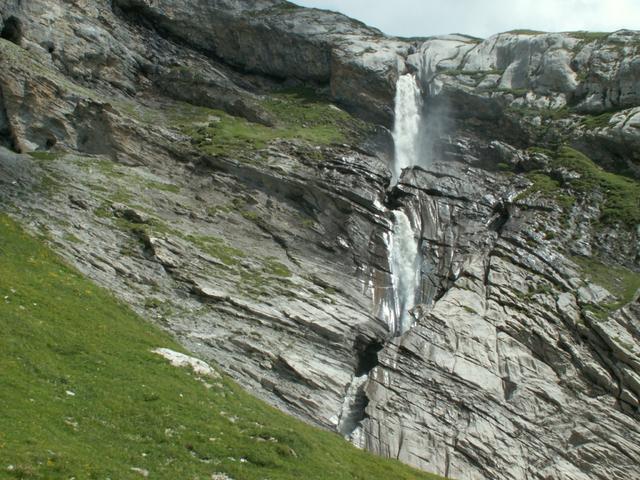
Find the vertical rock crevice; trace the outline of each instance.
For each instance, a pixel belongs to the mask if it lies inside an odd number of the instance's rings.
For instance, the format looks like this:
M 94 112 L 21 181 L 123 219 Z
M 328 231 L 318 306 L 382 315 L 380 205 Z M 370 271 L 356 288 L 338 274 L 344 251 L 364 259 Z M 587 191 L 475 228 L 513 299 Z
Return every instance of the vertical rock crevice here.
M 366 392 L 366 387 L 370 372 L 379 365 L 378 354 L 384 347 L 384 342 L 377 340 L 368 340 L 360 339 L 356 341 L 355 349 L 357 354 L 357 365 L 351 382 L 347 388 L 338 423 L 338 432 L 358 446 L 362 447 L 361 436 L 362 430 L 361 425 L 363 420 L 367 418 L 366 409 L 369 403 L 369 399 Z
M 0 146 L 2 146 L 10 149 L 16 152 L 16 147 L 15 136 L 6 110 L 2 85 L 0 85 Z

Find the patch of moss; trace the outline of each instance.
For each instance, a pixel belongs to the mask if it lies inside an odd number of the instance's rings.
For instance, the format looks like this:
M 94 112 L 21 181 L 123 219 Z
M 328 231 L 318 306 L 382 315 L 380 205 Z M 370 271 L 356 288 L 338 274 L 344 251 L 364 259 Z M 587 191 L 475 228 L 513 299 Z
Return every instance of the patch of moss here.
M 245 210 L 241 212 L 241 214 L 244 218 L 253 222 L 257 222 L 260 220 L 260 216 L 258 212 L 253 211 L 249 210 Z
M 559 206 L 565 209 L 571 208 L 575 203 L 575 197 L 565 190 L 559 182 L 543 172 L 530 172 L 525 175 L 533 183 L 528 189 L 517 196 L 515 200 L 520 200 L 532 195 L 538 195 L 545 198 L 555 199 Z
M 607 264 L 596 258 L 578 257 L 573 257 L 572 260 L 579 266 L 583 276 L 593 283 L 600 285 L 605 288 L 616 297 L 617 301 L 609 304 L 603 305 L 600 307 L 609 310 L 614 310 L 623 306 L 632 301 L 635 294 L 640 288 L 640 273 L 635 272 L 624 267 Z
M 118 188 L 118 189 L 110 194 L 110 200 L 114 203 L 127 203 L 133 199 L 133 195 L 127 191 L 122 188 Z
M 239 264 L 240 259 L 246 257 L 246 255 L 243 251 L 228 245 L 223 239 L 214 236 L 196 235 L 186 235 L 182 238 L 194 244 L 204 252 L 221 261 L 228 266 L 234 266 Z
M 535 147 L 530 147 L 526 150 L 531 153 L 537 153 L 545 155 L 552 159 L 555 154 L 554 151 L 547 148 L 534 146 Z
M 229 213 L 233 211 L 233 204 L 227 204 L 225 205 L 211 205 L 206 207 L 206 209 L 207 215 L 211 216 L 215 216 L 220 214 Z
M 292 273 L 287 266 L 278 261 L 275 257 L 268 257 L 263 260 L 263 270 L 268 274 L 286 278 L 291 277 Z
M 519 35 L 538 35 L 547 33 L 548 32 L 534 30 L 526 29 L 514 29 L 504 33 L 507 33 Z
M 168 114 L 169 121 L 179 128 L 181 132 L 191 138 L 191 144 L 208 155 L 237 156 L 263 149 L 271 142 L 278 139 L 301 140 L 313 145 L 323 145 L 346 142 L 361 135 L 369 128 L 365 123 L 354 118 L 331 103 L 328 99 L 317 94 L 311 89 L 300 88 L 279 91 L 265 96 L 260 102 L 262 107 L 277 122 L 273 127 L 251 122 L 243 118 L 230 115 L 222 111 L 182 104 Z
M 31 157 L 37 160 L 44 161 L 52 161 L 60 158 L 63 154 L 58 152 L 44 151 L 34 151 L 28 153 Z
M 585 115 L 581 121 L 581 125 L 589 129 L 603 128 L 608 126 L 611 119 L 616 112 L 607 112 L 597 115 Z
M 68 232 L 67 232 L 63 235 L 63 239 L 68 242 L 76 244 L 81 243 L 81 241 L 77 236 L 72 233 Z
M 88 163 L 86 168 L 95 168 L 101 173 L 105 176 L 110 177 L 124 177 L 128 175 L 122 171 L 123 166 L 111 160 L 104 158 L 100 158 L 92 161 L 93 162 Z
M 575 31 L 571 32 L 566 32 L 571 36 L 577 39 L 581 40 L 585 42 L 591 42 L 605 39 L 611 34 L 608 32 L 601 32 L 579 31 Z
M 318 94 L 311 88 L 296 88 L 283 90 L 268 96 L 262 102 L 263 107 L 277 119 L 280 127 L 287 138 L 300 138 L 317 145 L 345 142 L 347 138 L 346 133 L 359 123 L 346 112 L 335 106 L 329 99 Z
M 568 179 L 565 184 L 561 184 L 547 172 L 536 171 L 528 173 L 527 177 L 534 183 L 529 189 L 518 196 L 517 200 L 538 192 L 544 197 L 556 199 L 559 205 L 564 208 L 568 208 L 575 204 L 575 195 L 588 196 L 597 191 L 601 193 L 604 198 L 599 222 L 604 225 L 620 224 L 629 228 L 633 228 L 640 223 L 640 182 L 627 177 L 606 171 L 592 161 L 589 157 L 570 147 L 562 146 L 556 153 L 545 151 L 552 159 L 551 165 L 552 169 L 562 168 L 578 173 L 578 178 Z
M 529 189 L 518 196 L 518 200 L 535 192 L 549 198 L 555 198 L 562 207 L 568 208 L 574 204 L 576 195 L 585 196 L 591 195 L 597 190 L 604 196 L 600 220 L 603 225 L 621 224 L 630 228 L 635 228 L 640 222 L 640 182 L 627 177 L 606 171 L 596 164 L 586 156 L 577 150 L 564 146 L 551 155 L 552 159 L 551 167 L 556 169 L 563 168 L 578 173 L 578 178 L 567 180 L 566 184 L 561 185 L 559 181 L 550 177 L 548 173 L 539 171 L 527 173 L 527 177 L 534 183 Z
M 105 202 L 98 207 L 93 211 L 94 215 L 99 218 L 108 218 L 112 216 L 112 210 L 110 206 L 110 204 Z
M 569 147 L 561 147 L 554 161 L 555 164 L 578 173 L 580 178 L 569 181 L 570 187 L 581 194 L 589 195 L 598 189 L 604 196 L 604 203 L 600 220 L 605 224 L 614 224 L 619 223 L 630 227 L 634 227 L 640 224 L 640 182 L 611 172 L 606 171 L 596 164 L 585 155 L 578 151 Z
M 569 117 L 573 112 L 566 106 L 556 109 L 550 108 L 535 108 L 523 105 L 509 105 L 506 110 L 512 112 L 524 117 L 540 117 L 544 120 L 560 120 Z M 528 91 L 524 89 L 508 90 L 499 90 L 497 91 L 510 92 L 517 96 L 522 96 Z
M 517 97 L 522 97 L 526 95 L 529 91 L 529 89 L 525 88 L 520 88 L 516 89 L 510 88 L 499 88 L 498 91 L 502 93 L 512 94 L 513 95 Z

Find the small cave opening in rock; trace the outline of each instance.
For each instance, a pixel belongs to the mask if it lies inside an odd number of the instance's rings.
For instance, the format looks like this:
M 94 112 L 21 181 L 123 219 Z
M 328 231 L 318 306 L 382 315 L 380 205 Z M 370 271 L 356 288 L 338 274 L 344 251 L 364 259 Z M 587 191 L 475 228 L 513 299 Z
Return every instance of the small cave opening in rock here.
M 501 235 L 502 231 L 504 227 L 510 219 L 510 214 L 508 206 L 501 202 L 494 207 L 493 212 L 494 216 L 493 218 L 488 226 L 489 229 L 494 231 Z
M 379 364 L 378 359 L 378 354 L 384 345 L 382 342 L 378 341 L 363 342 L 357 342 L 356 348 L 358 357 L 358 362 L 356 367 L 355 376 L 359 377 L 368 373 Z
M 22 40 L 23 33 L 23 29 L 22 22 L 17 16 L 11 16 L 5 20 L 1 33 L 0 31 L 0 37 L 9 41 L 15 44 L 20 45 Z
M 55 136 L 48 136 L 45 141 L 45 149 L 48 150 L 55 146 L 57 142 L 57 140 Z

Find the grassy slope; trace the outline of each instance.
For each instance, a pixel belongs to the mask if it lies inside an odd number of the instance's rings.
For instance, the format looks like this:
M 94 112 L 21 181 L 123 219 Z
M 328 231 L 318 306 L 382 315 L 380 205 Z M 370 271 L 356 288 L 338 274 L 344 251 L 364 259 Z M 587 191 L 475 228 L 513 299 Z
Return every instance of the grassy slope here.
M 520 198 L 536 193 L 542 196 L 555 198 L 562 207 L 569 208 L 575 203 L 575 196 L 588 196 L 599 191 L 603 196 L 603 203 L 599 222 L 604 225 L 621 225 L 628 228 L 636 228 L 640 223 L 640 182 L 618 174 L 606 171 L 580 152 L 564 145 L 556 152 L 541 150 L 552 158 L 550 166 L 554 169 L 562 168 L 579 174 L 578 178 L 567 181 L 564 185 L 556 178 L 552 178 L 548 172 L 536 171 L 526 174 L 533 183 L 531 188 L 522 194 Z
M 418 472 L 396 462 L 384 460 L 353 448 L 336 435 L 315 429 L 285 415 L 248 395 L 227 378 L 208 387 L 186 370 L 174 368 L 150 349 L 161 346 L 181 350 L 170 337 L 141 320 L 131 311 L 62 262 L 39 242 L 24 233 L 14 222 L 0 214 L 0 458 L 0 478 L 104 478 L 121 479 L 142 477 L 130 468 L 148 469 L 150 478 L 183 479 L 209 479 L 214 472 L 225 472 L 235 479 L 431 479 L 437 477 Z

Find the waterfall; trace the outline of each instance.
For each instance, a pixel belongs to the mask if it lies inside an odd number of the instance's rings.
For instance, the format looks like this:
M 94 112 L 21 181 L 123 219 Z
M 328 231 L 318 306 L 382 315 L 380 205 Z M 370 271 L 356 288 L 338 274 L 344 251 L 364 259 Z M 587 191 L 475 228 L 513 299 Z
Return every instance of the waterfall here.
M 411 320 L 409 316 L 409 311 L 415 304 L 415 295 L 419 282 L 419 261 L 418 242 L 415 237 L 413 229 L 409 219 L 402 210 L 393 211 L 394 217 L 394 225 L 390 253 L 390 260 L 395 310 L 395 320 L 394 324 L 396 334 L 400 335 L 406 332 L 411 326 Z
M 403 169 L 417 164 L 419 157 L 419 138 L 421 122 L 422 95 L 414 75 L 409 74 L 399 77 L 396 87 L 395 104 L 395 118 L 393 134 L 395 149 L 395 156 L 392 167 L 392 185 L 397 183 Z
M 409 217 L 402 209 L 393 210 L 393 227 L 386 239 L 392 286 L 392 293 L 383 306 L 383 311 L 390 329 L 396 336 L 404 333 L 412 326 L 409 311 L 415 305 L 416 293 L 420 280 L 419 270 L 420 266 L 419 244 Z M 395 101 L 395 120 L 393 134 L 395 146 L 395 155 L 392 167 L 392 185 L 396 185 L 403 169 L 418 164 L 420 159 L 419 149 L 422 107 L 422 95 L 415 76 L 408 74 L 400 77 L 397 83 Z

